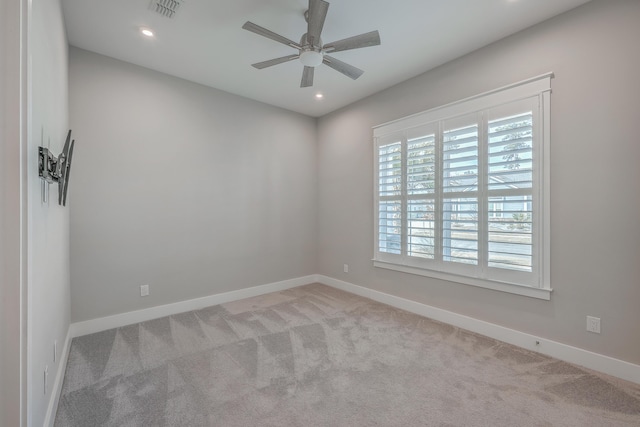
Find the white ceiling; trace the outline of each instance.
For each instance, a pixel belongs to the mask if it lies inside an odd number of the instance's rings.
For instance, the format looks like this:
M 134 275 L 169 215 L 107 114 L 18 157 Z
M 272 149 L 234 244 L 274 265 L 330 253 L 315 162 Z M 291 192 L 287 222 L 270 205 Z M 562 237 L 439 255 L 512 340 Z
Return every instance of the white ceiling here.
M 242 29 L 244 22 L 251 21 L 297 42 L 307 30 L 303 14 L 308 6 L 308 0 L 184 0 L 173 20 L 162 16 L 149 8 L 151 0 L 61 0 L 70 45 L 85 49 L 259 101 L 316 117 L 321 116 L 556 15 L 590 0 L 331 0 L 322 36 L 325 43 L 379 29 L 382 45 L 335 53 L 334 57 L 366 71 L 359 79 L 354 81 L 323 64 L 316 69 L 313 88 L 299 88 L 303 64 L 293 61 L 261 70 L 254 69 L 250 64 L 295 53 L 295 49 Z M 139 31 L 140 27 L 152 28 L 156 35 L 153 39 L 144 38 Z M 324 99 L 316 100 L 313 96 L 318 92 L 324 93 Z

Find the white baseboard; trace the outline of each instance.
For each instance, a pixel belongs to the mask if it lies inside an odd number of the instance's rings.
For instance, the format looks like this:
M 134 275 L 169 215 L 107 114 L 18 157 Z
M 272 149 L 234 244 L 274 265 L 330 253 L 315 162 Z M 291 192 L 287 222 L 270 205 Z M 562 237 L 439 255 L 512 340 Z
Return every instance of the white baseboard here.
M 508 328 L 449 311 L 374 290 L 322 275 L 316 274 L 248 288 L 150 308 L 71 324 L 64 349 L 65 358 L 62 362 L 65 367 L 71 338 L 153 319 L 256 296 L 317 282 L 408 311 L 423 316 L 493 338 L 514 345 L 626 380 L 640 384 L 640 366 L 617 359 Z M 64 371 L 60 369 L 56 378 L 56 391 L 55 406 L 52 398 L 48 414 L 56 407 Z
M 316 275 L 315 281 L 350 293 L 358 295 L 429 318 L 474 332 L 514 345 L 610 375 L 629 381 L 640 384 L 640 366 L 607 356 L 532 335 L 428 305 L 388 294 L 322 275 Z
M 288 289 L 316 282 L 317 275 L 310 275 L 296 278 L 242 289 L 179 302 L 149 308 L 75 323 L 70 325 L 70 333 L 72 338 L 154 319 L 175 314 L 186 312 L 233 301 Z
M 62 351 L 59 358 L 57 373 L 53 386 L 51 395 L 44 422 L 42 427 L 53 427 L 63 384 L 63 382 L 67 364 L 71 341 L 73 337 L 71 335 L 71 326 L 67 333 Z

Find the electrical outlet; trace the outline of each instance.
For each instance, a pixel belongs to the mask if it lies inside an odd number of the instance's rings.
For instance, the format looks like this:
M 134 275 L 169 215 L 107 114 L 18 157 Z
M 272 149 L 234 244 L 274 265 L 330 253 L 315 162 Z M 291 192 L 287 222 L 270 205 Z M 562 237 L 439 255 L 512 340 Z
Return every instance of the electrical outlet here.
M 343 267 L 343 269 L 344 273 L 348 273 L 349 272 L 349 268 L 348 264 L 344 264 Z
M 587 331 L 588 331 L 599 334 L 601 331 L 600 327 L 600 323 L 601 319 L 596 317 L 591 316 L 587 316 Z
M 149 285 L 147 284 L 140 286 L 140 293 L 141 297 L 148 296 L 149 294 Z

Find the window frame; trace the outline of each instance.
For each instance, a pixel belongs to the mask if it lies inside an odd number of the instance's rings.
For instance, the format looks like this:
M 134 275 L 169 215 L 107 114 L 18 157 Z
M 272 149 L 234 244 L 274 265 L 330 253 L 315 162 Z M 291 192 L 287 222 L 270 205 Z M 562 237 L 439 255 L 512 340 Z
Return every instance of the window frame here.
M 424 276 L 547 300 L 552 292 L 550 277 L 550 100 L 552 72 L 542 75 L 377 126 L 373 127 L 374 153 L 374 266 Z M 402 220 L 401 247 L 406 249 L 399 255 L 379 251 L 380 223 L 379 146 L 394 142 L 401 142 L 402 182 L 403 212 L 408 213 L 408 199 L 438 199 L 442 202 L 447 195 L 442 193 L 441 177 L 436 176 L 436 190 L 440 195 L 407 195 L 407 141 L 420 135 L 427 137 L 425 133 L 429 128 L 435 131 L 436 162 L 442 160 L 442 123 L 448 120 L 464 120 L 464 116 L 485 115 L 478 123 L 478 153 L 479 159 L 486 155 L 486 135 L 488 131 L 483 126 L 491 120 L 486 117 L 503 106 L 526 100 L 534 100 L 537 104 L 534 111 L 533 184 L 531 192 L 533 217 L 532 257 L 535 261 L 530 275 L 489 266 L 485 259 L 489 253 L 485 238 L 481 236 L 478 228 L 478 254 L 480 267 L 448 262 L 427 260 L 414 256 L 406 255 L 409 251 L 406 215 Z M 482 204 L 478 209 L 478 223 L 490 221 L 488 207 Z M 442 241 L 442 218 L 435 218 L 434 240 Z M 489 175 L 479 161 L 478 184 L 483 185 Z M 478 274 L 479 270 L 498 270 L 497 274 Z M 492 191 L 487 190 L 482 193 L 488 201 Z M 479 196 L 476 200 L 478 204 L 485 203 Z M 533 278 L 526 281 L 521 280 L 525 276 Z

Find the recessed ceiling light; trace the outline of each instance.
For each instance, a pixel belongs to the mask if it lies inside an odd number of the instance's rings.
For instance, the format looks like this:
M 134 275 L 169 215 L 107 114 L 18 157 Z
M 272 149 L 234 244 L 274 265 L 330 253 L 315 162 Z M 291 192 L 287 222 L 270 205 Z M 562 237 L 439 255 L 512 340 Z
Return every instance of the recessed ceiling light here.
M 316 93 L 315 96 L 316 99 L 321 99 L 325 96 L 321 93 Z
M 141 28 L 140 31 L 144 36 L 149 37 L 153 37 L 154 35 L 153 31 L 147 28 Z

